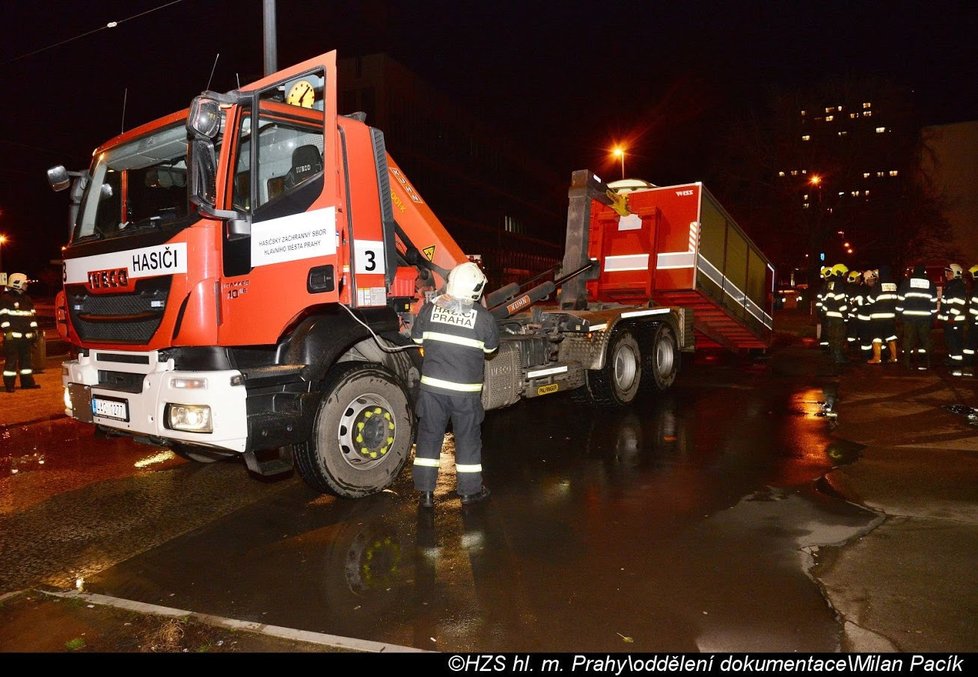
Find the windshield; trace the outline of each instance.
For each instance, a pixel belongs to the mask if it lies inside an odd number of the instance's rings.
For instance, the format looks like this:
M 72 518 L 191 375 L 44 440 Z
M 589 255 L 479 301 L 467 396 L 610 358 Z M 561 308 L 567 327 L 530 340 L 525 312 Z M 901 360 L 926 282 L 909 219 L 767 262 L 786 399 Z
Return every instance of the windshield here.
M 91 177 L 81 204 L 75 226 L 73 239 L 115 237 L 146 228 L 159 228 L 186 217 L 189 213 L 186 164 L 187 132 L 183 123 L 162 130 L 105 152 L 96 158 L 91 171 Z

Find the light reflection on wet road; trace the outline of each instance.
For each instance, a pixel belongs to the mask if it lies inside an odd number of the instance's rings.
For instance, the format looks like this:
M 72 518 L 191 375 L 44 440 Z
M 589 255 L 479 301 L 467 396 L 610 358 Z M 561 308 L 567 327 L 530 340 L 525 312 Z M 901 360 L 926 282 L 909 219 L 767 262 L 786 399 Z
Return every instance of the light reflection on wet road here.
M 805 572 L 808 548 L 851 538 L 874 519 L 868 512 L 814 490 L 816 478 L 858 451 L 830 444 L 826 419 L 816 416 L 821 391 L 810 374 L 784 375 L 777 364 L 748 366 L 734 363 L 688 368 L 671 392 L 623 411 L 603 412 L 576 406 L 564 397 L 546 398 L 488 414 L 484 428 L 484 474 L 494 493 L 488 503 L 463 509 L 453 495 L 452 465 L 445 461 L 433 514 L 416 509 L 408 467 L 389 492 L 356 501 L 316 496 L 294 477 L 278 482 L 258 481 L 236 463 L 197 465 L 178 460 L 147 470 L 115 470 L 154 449 L 116 440 L 90 444 L 77 439 L 46 456 L 45 468 L 18 475 L 44 475 L 60 453 L 100 460 L 107 477 L 15 502 L 0 515 L 2 533 L 25 539 L 38 525 L 51 547 L 0 545 L 0 564 L 17 555 L 45 563 L 38 579 L 56 585 L 82 570 L 89 591 L 229 617 L 441 651 L 836 651 L 840 640 L 837 619 Z M 69 533 L 50 524 L 68 515 Z M 35 583 L 27 571 L 16 582 Z M 74 545 L 73 556 L 56 552 Z M 54 426 L 52 440 L 66 435 Z

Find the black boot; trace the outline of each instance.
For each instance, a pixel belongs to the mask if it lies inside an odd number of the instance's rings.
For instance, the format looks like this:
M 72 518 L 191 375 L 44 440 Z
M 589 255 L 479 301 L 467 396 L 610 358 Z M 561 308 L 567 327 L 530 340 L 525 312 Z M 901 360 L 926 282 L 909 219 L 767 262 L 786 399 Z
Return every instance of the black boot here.
M 462 505 L 469 505 L 482 502 L 489 497 L 490 493 L 489 489 L 483 485 L 478 492 L 471 494 L 460 495 L 460 498 Z

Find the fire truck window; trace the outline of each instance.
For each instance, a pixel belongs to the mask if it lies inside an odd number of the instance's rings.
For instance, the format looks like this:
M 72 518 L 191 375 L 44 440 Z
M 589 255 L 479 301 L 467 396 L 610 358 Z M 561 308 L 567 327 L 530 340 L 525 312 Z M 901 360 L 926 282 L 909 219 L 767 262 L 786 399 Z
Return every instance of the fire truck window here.
M 243 171 L 235 174 L 234 185 L 234 194 L 233 205 L 235 209 L 247 212 L 250 208 L 250 179 L 250 171 Z
M 323 161 L 321 152 L 314 144 L 298 146 L 292 153 L 292 165 L 284 180 L 284 186 L 285 190 L 291 190 L 315 177 L 315 175 L 323 171 Z
M 130 170 L 128 185 L 128 223 L 137 224 L 153 219 L 163 223 L 184 217 L 188 212 L 188 204 L 185 162 L 182 158 L 176 162 L 166 162 L 148 167 Z
M 97 198 L 97 209 L 95 219 L 95 231 L 103 237 L 115 233 L 120 223 L 121 199 L 121 173 L 109 170 L 105 175 L 104 183 Z
M 260 193 L 256 207 L 259 208 L 273 200 L 295 191 L 318 177 L 321 183 L 323 166 L 322 161 L 323 135 L 320 129 L 303 128 L 275 121 L 270 121 L 261 125 L 258 141 L 258 185 Z

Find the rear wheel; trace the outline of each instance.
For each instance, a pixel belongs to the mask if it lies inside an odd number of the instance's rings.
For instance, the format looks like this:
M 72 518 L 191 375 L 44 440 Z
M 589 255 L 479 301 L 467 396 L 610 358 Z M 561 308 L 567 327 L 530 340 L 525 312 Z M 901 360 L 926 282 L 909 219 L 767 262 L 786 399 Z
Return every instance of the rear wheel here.
M 629 329 L 621 329 L 614 333 L 608 344 L 604 367 L 599 370 L 588 370 L 586 377 L 586 384 L 582 390 L 586 391 L 591 402 L 599 406 L 618 407 L 630 404 L 637 396 L 643 376 L 642 356 L 638 341 Z
M 665 323 L 661 323 L 656 326 L 652 336 L 651 343 L 643 354 L 643 391 L 666 391 L 671 387 L 678 373 L 680 365 L 680 354 L 675 333 L 671 326 Z
M 337 364 L 328 376 L 309 442 L 292 447 L 298 473 L 308 485 L 320 492 L 330 492 L 344 497 L 357 498 L 381 491 L 392 483 L 403 467 L 410 453 L 414 432 L 414 421 L 409 396 L 392 372 L 377 364 L 357 362 Z

